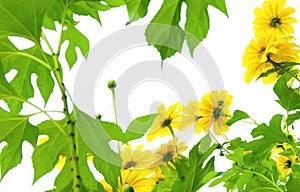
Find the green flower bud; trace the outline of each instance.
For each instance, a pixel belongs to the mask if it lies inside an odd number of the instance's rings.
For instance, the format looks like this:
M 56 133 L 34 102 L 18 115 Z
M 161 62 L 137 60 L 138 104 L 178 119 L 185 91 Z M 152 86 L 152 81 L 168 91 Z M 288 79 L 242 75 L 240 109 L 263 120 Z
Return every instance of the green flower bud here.
M 125 184 L 123 188 L 123 192 L 134 192 L 134 190 L 132 186 L 128 184 Z
M 95 119 L 101 120 L 102 116 L 101 114 L 97 114 L 95 117 L 97 118 Z
M 109 80 L 107 86 L 108 84 L 108 88 L 111 89 L 115 88 L 116 86 L 116 81 L 114 80 Z

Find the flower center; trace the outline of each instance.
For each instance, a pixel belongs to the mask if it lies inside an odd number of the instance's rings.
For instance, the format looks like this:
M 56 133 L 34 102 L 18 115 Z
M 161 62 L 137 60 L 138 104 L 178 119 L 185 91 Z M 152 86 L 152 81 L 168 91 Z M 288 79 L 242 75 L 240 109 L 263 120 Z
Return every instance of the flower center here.
M 135 165 L 137 164 L 133 161 L 129 161 L 125 166 L 124 168 L 127 169 L 133 167 L 137 166 Z
M 163 161 L 166 162 L 170 161 L 173 157 L 173 154 L 170 152 L 169 152 L 165 154 L 163 158 Z
M 292 168 L 291 167 L 292 163 L 291 160 L 289 160 L 285 162 L 284 167 L 286 169 Z
M 222 112 L 221 114 L 222 110 L 220 107 L 216 107 L 217 108 L 214 108 L 213 112 L 213 116 L 216 120 L 217 119 L 221 116 Z
M 273 27 L 277 27 L 277 24 L 279 24 L 280 26 L 281 22 L 280 18 L 272 18 L 271 23 L 270 21 L 270 26 Z
M 169 127 L 172 121 L 171 118 L 167 118 L 169 119 L 164 119 L 166 120 L 162 123 L 162 127 Z
M 134 192 L 134 190 L 132 186 L 128 184 L 125 184 L 123 188 L 123 192 Z

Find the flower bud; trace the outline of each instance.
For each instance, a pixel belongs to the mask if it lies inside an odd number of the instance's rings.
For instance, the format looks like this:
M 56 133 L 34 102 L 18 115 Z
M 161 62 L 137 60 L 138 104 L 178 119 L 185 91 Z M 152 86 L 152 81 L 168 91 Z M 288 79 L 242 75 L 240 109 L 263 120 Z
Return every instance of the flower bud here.
M 123 192 L 134 192 L 134 190 L 132 186 L 128 184 L 125 184 L 123 188 Z
M 94 117 L 98 120 L 101 120 L 102 115 L 100 114 L 98 114 Z
M 107 86 L 108 84 L 108 88 L 111 89 L 115 88 L 116 86 L 116 81 L 114 80 L 109 80 Z

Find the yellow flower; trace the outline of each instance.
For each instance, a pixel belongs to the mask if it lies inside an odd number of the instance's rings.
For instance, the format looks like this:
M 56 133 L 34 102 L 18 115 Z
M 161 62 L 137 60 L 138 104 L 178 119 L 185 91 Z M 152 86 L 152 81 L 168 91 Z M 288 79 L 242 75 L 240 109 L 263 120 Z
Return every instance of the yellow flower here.
M 59 159 L 54 168 L 57 168 L 58 170 L 62 170 L 66 162 L 66 156 L 62 154 L 63 155 L 59 155 Z M 49 139 L 48 137 L 40 137 L 42 138 L 38 139 L 37 146 L 39 146 L 47 142 Z
M 269 70 L 274 69 L 274 65 L 269 62 L 271 60 L 277 63 L 288 62 L 296 62 L 299 58 L 298 53 L 299 55 L 299 49 L 294 44 L 289 41 L 291 40 L 287 38 L 283 38 L 277 39 L 273 34 L 267 34 L 267 35 L 257 40 L 252 40 L 246 49 L 243 58 L 243 66 L 246 67 L 245 81 L 248 83 L 254 78 L 257 79 L 261 74 L 266 72 Z M 274 72 L 265 77 L 261 77 L 264 83 L 271 83 L 275 81 L 278 77 L 278 73 Z
M 121 152 L 122 163 L 122 167 L 126 169 L 133 168 L 148 168 L 153 165 L 152 164 L 154 156 L 154 155 L 150 150 L 144 151 L 142 151 L 142 150 L 144 146 L 142 145 L 136 146 L 138 147 L 134 150 L 133 151 L 131 145 L 127 144 L 124 149 L 125 150 Z
M 271 158 L 276 161 L 277 159 L 280 155 L 280 153 L 281 153 L 286 150 L 290 148 L 290 147 L 287 143 L 283 142 L 278 143 L 276 146 L 274 146 L 271 152 L 270 158 Z
M 163 137 L 167 135 L 171 135 L 172 133 L 169 128 L 181 130 L 182 108 L 181 103 L 177 102 L 166 110 L 165 106 L 164 104 L 160 105 L 157 109 L 158 116 L 155 119 L 147 135 L 147 140 L 149 141 L 153 141 L 157 136 Z
M 290 156 L 288 157 L 286 156 L 281 155 L 277 158 L 276 163 L 277 167 L 281 173 L 281 177 L 285 177 L 292 172 L 292 165 L 295 164 L 300 164 L 298 163 L 297 162 L 297 156 Z
M 227 93 L 227 91 L 222 90 L 224 91 L 217 92 L 219 91 L 212 91 L 211 93 L 204 95 L 201 101 L 200 106 L 200 114 L 202 117 L 200 118 L 198 123 L 199 123 L 202 129 L 206 132 L 208 132 L 209 128 L 213 125 L 213 129 L 215 133 L 215 134 L 219 135 L 223 132 L 229 131 L 228 130 L 228 126 L 225 124 L 227 120 L 227 115 L 230 115 L 230 111 L 228 109 L 232 102 L 232 96 Z
M 268 0 L 270 1 L 265 1 L 263 4 L 263 9 L 261 8 L 256 8 L 254 11 L 255 16 L 256 14 L 256 18 L 253 23 L 254 24 L 254 28 L 256 31 L 256 37 L 261 37 L 265 35 L 265 34 L 272 33 L 276 35 L 277 37 L 281 37 L 285 35 L 289 35 L 293 33 L 294 31 L 293 27 L 290 25 L 297 22 L 297 20 L 291 16 L 295 11 L 295 9 L 291 7 L 285 8 L 286 0 Z
M 177 144 L 178 140 L 178 138 L 174 138 L 166 144 L 162 144 L 160 148 L 156 151 L 155 156 L 156 161 L 152 164 L 155 166 L 157 166 L 161 164 L 166 164 L 171 163 L 170 161 L 172 160 L 179 154 L 186 150 L 187 150 L 187 146 L 183 143 L 185 142 L 179 142 L 181 143 Z
M 126 169 L 122 169 L 121 171 L 122 185 L 119 180 L 119 187 L 118 191 L 121 192 L 133 192 L 131 191 L 138 192 L 151 192 L 155 185 L 156 185 L 156 180 L 150 175 L 154 175 L 153 174 L 151 169 L 140 170 Z M 100 183 L 102 184 L 106 191 L 111 192 L 113 191 L 112 188 L 105 180 L 101 180 Z
M 200 133 L 201 131 L 201 127 L 199 121 L 200 117 L 201 119 L 200 112 L 200 104 L 199 102 L 195 100 L 196 101 L 190 101 L 186 107 L 184 105 L 183 108 L 183 113 L 184 115 L 182 121 L 182 125 L 186 127 L 189 127 L 190 125 L 194 125 L 194 128 L 196 133 Z

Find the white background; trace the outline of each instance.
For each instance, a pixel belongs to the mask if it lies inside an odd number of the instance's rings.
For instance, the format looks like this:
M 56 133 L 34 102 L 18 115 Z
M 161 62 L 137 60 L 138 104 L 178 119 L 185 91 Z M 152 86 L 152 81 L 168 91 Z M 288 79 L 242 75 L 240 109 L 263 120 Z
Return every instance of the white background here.
M 255 7 L 262 6 L 262 1 L 258 0 L 242 0 L 238 1 L 230 0 L 226 0 L 229 17 L 229 19 L 217 10 L 211 7 L 209 8 L 210 20 L 210 30 L 208 36 L 202 43 L 208 50 L 214 59 L 221 71 L 226 90 L 234 96 L 231 110 L 241 109 L 251 115 L 258 122 L 268 122 L 274 114 L 284 112 L 275 101 L 276 97 L 272 90 L 273 85 L 263 85 L 260 81 L 247 84 L 243 80 L 245 70 L 242 66 L 242 58 L 244 50 L 253 37 L 253 27 L 252 22 L 254 19 L 253 11 Z M 32 186 L 33 174 L 31 159 L 32 148 L 28 143 L 24 143 L 23 148 L 23 158 L 22 163 L 8 173 L 3 179 L 0 184 L 0 192 L 39 192 L 52 189 L 58 170 L 55 170 L 39 180 Z M 78 25 L 79 30 L 87 36 L 91 43 L 91 48 L 100 40 L 112 33 L 124 28 L 128 18 L 125 5 L 123 7 L 100 13 L 100 17 L 102 22 L 102 27 L 94 20 L 84 17 L 76 17 L 77 20 L 83 20 Z M 160 101 L 164 103 L 168 106 L 178 100 L 176 93 L 164 85 L 161 84 L 138 86 L 132 92 L 129 99 L 129 110 L 132 116 L 135 117 L 149 113 L 149 104 L 154 101 Z M 117 78 L 121 71 L 114 73 L 108 70 L 100 80 L 99 78 L 98 87 L 95 94 L 99 95 L 99 100 L 95 100 L 95 107 L 97 111 L 102 114 L 105 120 L 113 121 L 113 114 L 110 93 L 106 86 L 107 80 Z M 236 137 L 248 138 L 253 126 L 248 124 L 238 123 L 232 126 L 227 134 L 228 139 L 232 139 Z M 148 15 L 144 18 L 131 25 L 144 24 L 149 22 L 160 7 L 162 0 L 155 0 L 150 3 Z M 195 74 L 189 73 L 187 68 L 186 74 L 194 83 L 195 89 L 199 89 L 199 98 L 208 91 L 207 85 L 202 81 L 196 81 L 200 74 Z M 77 70 L 82 58 L 81 56 L 73 70 L 69 73 L 65 72 L 65 84 L 72 93 L 74 78 Z M 63 106 L 59 104 L 60 95 L 57 88 L 51 97 L 47 109 L 59 109 Z M 216 169 L 219 171 L 224 171 L 231 166 L 231 162 L 219 156 L 216 160 Z M 144 60 L 150 57 L 159 60 L 159 55 L 153 47 L 144 48 Z M 178 66 L 184 68 L 181 64 L 185 61 L 179 54 L 175 58 L 168 60 L 168 63 L 179 63 Z M 52 45 L 56 48 L 57 38 L 57 34 L 51 32 L 47 32 Z M 28 47 L 28 43 L 20 39 L 15 41 L 21 49 Z M 204 188 L 199 191 L 226 191 L 220 186 L 213 188 Z M 42 106 L 44 106 L 41 97 L 38 93 L 32 101 Z M 300 1 L 292 0 L 288 0 L 288 5 L 295 7 L 300 7 Z M 129 52 L 125 60 L 120 56 L 119 61 L 133 62 L 134 58 L 131 57 Z M 31 120 L 34 125 L 42 120 L 44 116 L 39 116 L 32 119 Z M 184 24 L 186 7 L 184 6 L 181 24 Z M 300 24 L 295 27 L 295 36 L 300 33 Z M 30 110 L 29 106 L 25 106 L 24 114 Z M 293 15 L 300 21 L 299 12 Z M 63 49 L 68 45 L 64 42 Z M 5 145 L 2 142 L 0 149 Z M 60 62 L 65 62 L 62 57 Z M 115 63 L 119 63 L 117 57 Z M 33 82 L 36 77 L 33 74 Z M 5 106 L 2 101 L 0 105 Z M 116 70 L 116 67 L 109 70 Z

